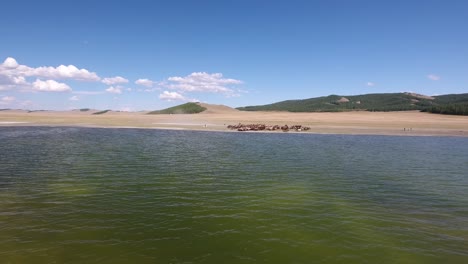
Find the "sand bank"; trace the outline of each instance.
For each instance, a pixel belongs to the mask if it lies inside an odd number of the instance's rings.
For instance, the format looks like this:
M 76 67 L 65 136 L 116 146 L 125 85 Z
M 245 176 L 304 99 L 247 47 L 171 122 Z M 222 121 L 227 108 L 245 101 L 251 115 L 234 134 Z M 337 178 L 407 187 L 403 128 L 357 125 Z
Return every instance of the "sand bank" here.
M 206 113 L 181 115 L 147 115 L 143 112 L 113 112 L 108 114 L 96 115 L 74 111 L 65 111 L 61 112 L 51 111 L 30 112 L 22 111 L 0 111 L 0 126 L 72 126 L 95 127 L 125 127 L 144 128 L 177 129 L 214 131 L 230 131 L 226 126 L 241 123 L 260 123 L 270 125 L 293 125 L 298 124 L 311 127 L 310 131 L 298 133 L 345 134 L 395 135 L 414 136 L 461 136 L 468 137 L 468 117 L 432 114 L 414 111 L 400 112 L 370 112 L 312 113 L 264 112 L 248 112 L 221 110 L 216 111 L 212 110 Z

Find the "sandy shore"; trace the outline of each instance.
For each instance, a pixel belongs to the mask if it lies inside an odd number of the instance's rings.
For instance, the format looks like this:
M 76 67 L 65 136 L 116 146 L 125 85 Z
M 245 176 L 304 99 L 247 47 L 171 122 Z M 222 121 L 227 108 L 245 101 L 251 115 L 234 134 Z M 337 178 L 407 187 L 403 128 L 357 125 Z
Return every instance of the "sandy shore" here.
M 178 129 L 216 131 L 232 131 L 227 129 L 227 125 L 257 123 L 261 123 L 269 125 L 299 124 L 311 127 L 309 132 L 288 132 L 293 133 L 351 134 L 422 136 L 461 136 L 468 137 L 468 116 L 456 116 L 421 113 L 416 111 L 402 112 L 368 112 L 318 113 L 254 112 L 244 112 L 231 109 L 218 108 L 214 107 L 203 113 L 190 115 L 148 115 L 144 112 L 111 112 L 100 115 L 92 115 L 92 112 L 68 111 L 46 111 L 30 112 L 18 110 L 8 110 L 0 111 L 0 126 L 71 126 L 94 127 L 121 127 L 163 129 Z

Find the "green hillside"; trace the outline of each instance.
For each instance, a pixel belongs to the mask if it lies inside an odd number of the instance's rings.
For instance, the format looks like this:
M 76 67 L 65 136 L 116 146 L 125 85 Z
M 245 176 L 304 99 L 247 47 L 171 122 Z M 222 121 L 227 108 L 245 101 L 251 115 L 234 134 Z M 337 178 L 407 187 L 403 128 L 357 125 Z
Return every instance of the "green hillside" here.
M 99 115 L 104 114 L 112 110 L 104 110 L 102 111 L 101 111 L 93 113 L 93 115 Z
M 466 105 L 468 104 L 468 94 L 457 94 L 437 96 L 432 97 L 410 93 L 386 93 L 382 94 L 371 94 L 348 96 L 333 95 L 322 97 L 299 100 L 289 100 L 266 105 L 241 107 L 236 109 L 244 111 L 277 111 L 300 112 L 334 112 L 360 110 L 369 111 L 394 111 L 417 110 L 432 112 L 436 113 L 442 111 L 445 113 L 457 112 L 455 113 L 464 113 Z M 456 110 L 451 108 L 456 105 Z
M 437 96 L 434 104 L 429 107 L 421 110 L 427 112 L 443 114 L 460 115 L 468 115 L 468 94 L 450 94 L 446 95 Z
M 161 110 L 149 112 L 148 114 L 193 114 L 202 112 L 206 110 L 206 108 L 201 106 L 197 103 L 186 103 L 181 105 L 180 105 Z

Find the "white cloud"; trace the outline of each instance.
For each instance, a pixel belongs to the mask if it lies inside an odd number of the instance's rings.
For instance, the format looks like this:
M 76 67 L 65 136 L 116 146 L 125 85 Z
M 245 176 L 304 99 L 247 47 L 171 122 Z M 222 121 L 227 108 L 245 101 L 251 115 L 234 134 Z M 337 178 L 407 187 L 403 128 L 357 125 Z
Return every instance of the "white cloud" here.
M 7 57 L 2 63 L 0 60 L 0 91 L 7 90 L 13 90 L 29 92 L 35 91 L 50 92 L 71 92 L 75 95 L 93 95 L 105 93 L 121 94 L 127 91 L 141 91 L 150 92 L 159 91 L 161 100 L 173 100 L 194 101 L 186 95 L 191 92 L 214 93 L 222 94 L 227 97 L 239 96 L 242 92 L 236 86 L 242 84 L 242 81 L 234 79 L 226 78 L 220 73 L 194 72 L 184 77 L 176 76 L 171 77 L 161 82 L 157 82 L 146 78 L 142 78 L 135 81 L 135 84 L 142 86 L 142 89 L 137 89 L 127 88 L 119 85 L 129 83 L 129 79 L 119 76 L 104 78 L 99 77 L 95 72 L 91 72 L 86 69 L 80 69 L 73 65 L 61 65 L 56 67 L 48 66 L 32 67 L 18 63 L 15 58 Z M 72 88 L 63 80 L 68 80 L 101 82 L 107 85 L 107 89 L 99 91 L 72 91 Z M 80 96 L 72 96 L 68 99 L 72 101 L 80 98 Z M 166 91 L 161 93 L 163 87 Z
M 30 84 L 26 81 L 25 77 L 21 76 L 12 76 L 11 78 L 14 84 L 19 85 L 25 85 Z
M 371 82 L 367 82 L 367 84 L 366 85 L 371 87 L 376 85 L 374 84 L 376 83 Z
M 17 68 L 19 65 L 15 59 L 11 57 L 9 57 L 3 62 L 3 66 L 7 68 Z
M 15 88 L 26 89 L 31 85 L 31 84 L 26 81 L 25 77 L 21 76 L 2 75 L 0 72 L 0 91 L 3 90 L 10 90 Z
M 128 79 L 126 79 L 120 76 L 115 76 L 117 77 L 105 78 L 102 81 L 104 84 L 111 85 L 123 83 L 127 83 L 129 82 Z
M 105 91 L 109 93 L 120 94 L 122 93 L 122 88 L 117 86 L 118 87 L 114 87 L 112 86 L 108 88 Z
M 242 84 L 242 81 L 234 79 L 223 78 L 223 74 L 219 73 L 210 74 L 205 72 L 196 72 L 184 77 L 172 77 L 168 78 L 169 83 L 164 85 L 171 89 L 187 92 L 200 92 L 221 93 L 227 95 L 231 95 L 237 93 L 229 86 L 234 85 Z
M 52 92 L 68 92 L 72 90 L 67 84 L 63 83 L 56 82 L 55 80 L 49 80 L 43 81 L 39 79 L 36 79 L 36 80 L 32 85 L 33 90 L 37 91 Z
M 61 65 L 55 68 L 53 67 L 46 67 L 30 68 L 24 65 L 24 68 L 29 69 L 25 73 L 26 76 L 33 76 L 46 78 L 57 79 L 70 79 L 82 81 L 97 81 L 100 79 L 95 72 L 90 72 L 85 69 L 79 69 L 73 65 L 64 66 L 66 65 Z M 21 69 L 22 65 L 17 68 L 17 69 Z
M 437 81 L 441 79 L 441 77 L 437 75 L 433 74 L 429 74 L 428 76 L 427 74 L 427 78 L 434 81 Z
M 189 100 L 182 95 L 176 92 L 174 92 L 164 91 L 163 93 L 159 95 L 159 98 L 166 101 L 186 101 Z
M 101 78 L 95 73 L 89 71 L 85 69 L 79 69 L 73 65 L 64 66 L 66 65 L 61 65 L 57 67 L 43 66 L 35 68 L 24 65 L 19 65 L 14 58 L 8 57 L 2 64 L 0 68 L 0 74 L 12 76 L 35 77 L 39 77 L 53 79 L 70 79 L 82 81 L 97 81 Z
M 69 100 L 72 101 L 79 101 L 79 97 L 75 95 L 75 96 L 70 97 Z
M 147 79 L 137 79 L 139 80 L 135 81 L 135 84 L 141 85 L 147 87 L 152 87 L 155 83 L 154 81 Z

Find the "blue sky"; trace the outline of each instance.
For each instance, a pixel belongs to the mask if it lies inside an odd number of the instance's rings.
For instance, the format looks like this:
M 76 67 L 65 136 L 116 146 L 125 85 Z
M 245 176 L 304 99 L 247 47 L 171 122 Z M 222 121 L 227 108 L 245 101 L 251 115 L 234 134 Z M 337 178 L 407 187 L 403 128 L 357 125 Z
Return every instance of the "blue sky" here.
M 429 95 L 468 92 L 468 1 L 348 1 L 344 0 L 312 1 L 137 1 L 62 1 L 8 1 L 2 4 L 2 22 L 0 26 L 0 108 L 57 109 L 92 108 L 122 110 L 150 110 L 163 108 L 193 100 L 236 107 L 269 103 L 290 99 L 302 99 L 333 94 L 346 95 L 410 91 Z

